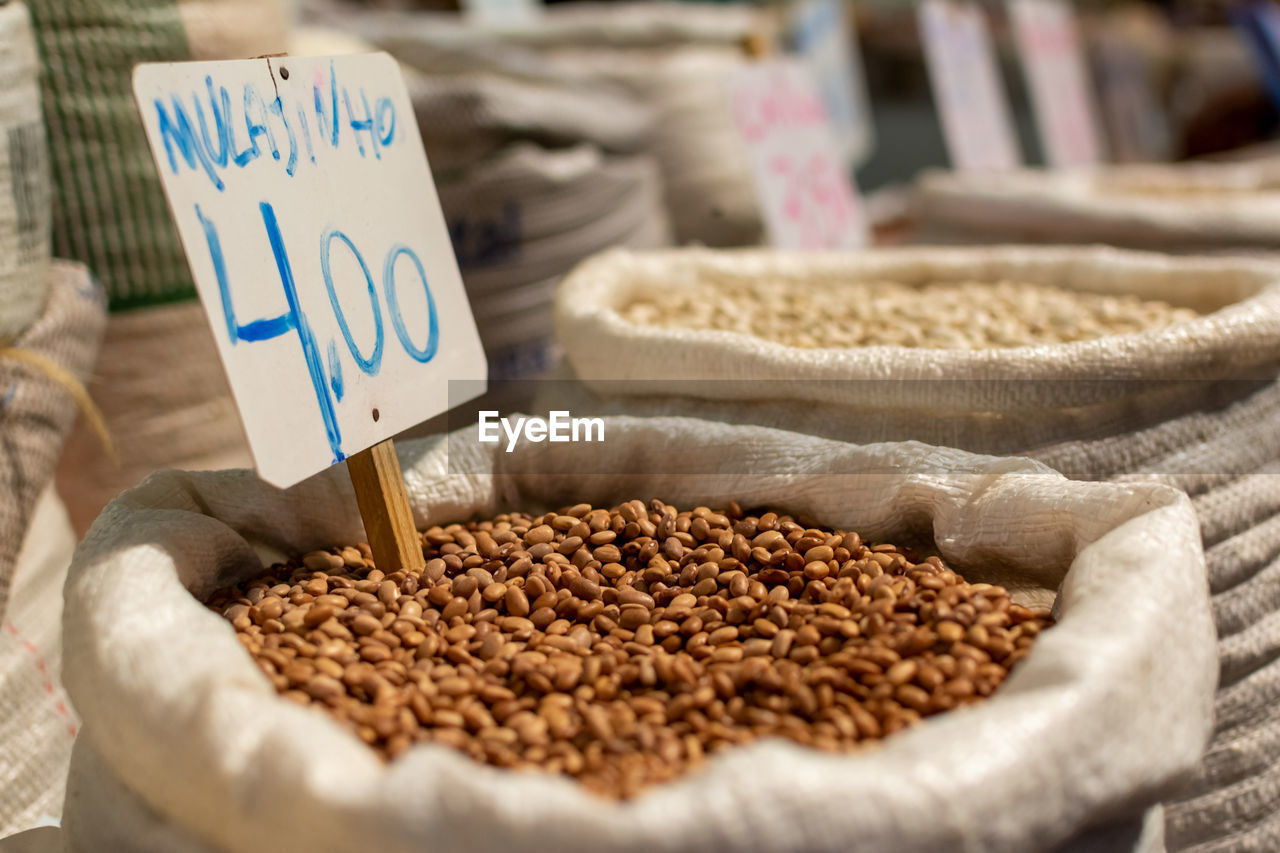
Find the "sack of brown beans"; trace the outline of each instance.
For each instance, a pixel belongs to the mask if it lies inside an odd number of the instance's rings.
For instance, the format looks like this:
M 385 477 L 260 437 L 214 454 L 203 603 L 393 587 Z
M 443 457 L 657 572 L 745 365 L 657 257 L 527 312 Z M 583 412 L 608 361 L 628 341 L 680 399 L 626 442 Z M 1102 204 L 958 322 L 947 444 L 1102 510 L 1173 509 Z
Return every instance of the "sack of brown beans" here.
M 840 851 L 850 844 L 895 851 L 1060 849 L 1072 837 L 1100 838 L 1119 820 L 1140 814 L 1196 763 L 1209 733 L 1216 670 L 1203 560 L 1194 514 L 1185 496 L 1163 485 L 1075 483 L 1030 460 L 996 459 L 912 443 L 862 447 L 788 432 L 683 419 L 607 419 L 602 443 L 479 444 L 474 427 L 398 448 L 426 559 L 424 569 L 383 573 L 371 562 L 349 480 L 340 465 L 283 492 L 241 472 L 160 472 L 109 505 L 78 551 L 66 588 L 64 672 L 82 717 L 63 824 L 69 850 L 219 851 L 484 850 L 644 851 Z
M 1201 163 L 1170 165 L 1133 165 L 1074 172 L 1031 170 L 982 175 L 931 171 L 918 179 L 911 206 L 918 231 L 912 239 L 920 243 L 975 243 L 1102 244 L 1179 253 L 1280 249 L 1280 173 L 1274 161 L 1249 163 Z
M 1218 630 L 1222 683 L 1217 700 L 1217 734 L 1205 761 L 1178 798 L 1167 803 L 1169 844 L 1174 849 L 1273 849 L 1280 846 L 1280 772 L 1269 751 L 1251 744 L 1280 742 L 1280 718 L 1273 712 L 1280 692 L 1280 565 L 1280 327 L 1280 268 L 1257 260 L 1175 257 L 1098 248 L 909 249 L 838 255 L 694 251 L 602 256 L 579 269 L 558 292 L 557 335 L 567 357 L 566 377 L 581 379 L 587 388 L 547 402 L 580 415 L 614 412 L 648 415 L 681 414 L 777 427 L 859 443 L 913 439 L 979 452 L 1031 456 L 1078 480 L 1154 479 L 1189 492 L 1202 523 Z

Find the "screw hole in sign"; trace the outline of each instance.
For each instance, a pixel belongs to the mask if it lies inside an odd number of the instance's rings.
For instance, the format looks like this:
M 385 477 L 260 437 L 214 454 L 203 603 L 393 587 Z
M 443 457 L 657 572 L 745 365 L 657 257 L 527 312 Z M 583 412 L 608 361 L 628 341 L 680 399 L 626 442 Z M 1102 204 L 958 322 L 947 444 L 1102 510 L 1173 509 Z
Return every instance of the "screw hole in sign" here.
M 289 72 L 287 68 L 281 66 L 280 71 L 280 75 L 282 79 L 287 80 L 289 79 Z
M 376 408 L 372 408 L 372 418 L 374 422 L 378 421 L 380 417 L 380 411 Z

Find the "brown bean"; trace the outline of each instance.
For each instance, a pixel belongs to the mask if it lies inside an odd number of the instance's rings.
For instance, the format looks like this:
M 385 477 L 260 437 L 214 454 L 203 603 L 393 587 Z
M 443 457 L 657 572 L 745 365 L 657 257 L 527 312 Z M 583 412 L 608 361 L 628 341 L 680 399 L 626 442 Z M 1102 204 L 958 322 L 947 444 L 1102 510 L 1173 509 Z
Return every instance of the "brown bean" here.
M 1049 622 L 1048 614 L 1014 606 L 1000 586 L 967 583 L 935 556 L 917 562 L 891 545 L 866 546 L 856 532 L 807 527 L 776 511 L 749 517 L 734 503 L 723 514 L 701 506 L 685 512 L 660 501 L 630 501 L 608 510 L 582 504 L 538 518 L 515 512 L 484 521 L 434 527 L 422 534 L 426 568 L 388 573 L 374 567 L 368 545 L 314 552 L 214 596 L 209 606 L 230 621 L 244 647 L 285 700 L 319 706 L 392 761 L 420 740 L 442 743 L 493 765 L 568 774 L 606 796 L 627 797 L 680 774 L 706 756 L 765 735 L 778 735 L 819 750 L 845 750 L 992 694 Z

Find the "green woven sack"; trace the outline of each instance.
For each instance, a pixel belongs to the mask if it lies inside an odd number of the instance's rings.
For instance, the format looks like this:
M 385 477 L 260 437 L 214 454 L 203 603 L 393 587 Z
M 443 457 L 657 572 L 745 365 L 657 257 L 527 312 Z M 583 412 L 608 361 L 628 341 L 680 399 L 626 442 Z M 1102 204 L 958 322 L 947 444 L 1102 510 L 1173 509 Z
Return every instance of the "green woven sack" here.
M 41 84 L 54 186 L 52 239 L 54 256 L 83 261 L 107 290 L 112 311 L 193 298 L 194 287 L 175 228 L 172 223 L 132 95 L 131 74 L 134 64 L 202 59 L 236 59 L 286 50 L 287 6 L 283 0 L 60 0 L 33 3 L 30 10 L 42 64 Z

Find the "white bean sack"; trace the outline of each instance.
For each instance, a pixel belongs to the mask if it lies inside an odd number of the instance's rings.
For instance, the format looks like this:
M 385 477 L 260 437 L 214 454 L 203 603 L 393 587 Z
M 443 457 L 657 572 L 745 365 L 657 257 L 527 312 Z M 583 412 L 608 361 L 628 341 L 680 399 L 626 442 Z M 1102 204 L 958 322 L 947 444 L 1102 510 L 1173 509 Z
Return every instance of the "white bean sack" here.
M 198 599 L 261 568 L 256 549 L 298 551 L 364 537 L 347 474 L 339 465 L 285 492 L 266 486 L 248 472 L 159 472 L 109 505 L 77 552 L 66 588 L 64 674 L 83 721 L 64 820 L 70 850 L 225 851 L 584 851 L 839 851 L 1021 851 L 1053 848 L 1083 828 L 1144 810 L 1194 767 L 1210 729 L 1216 666 L 1199 531 L 1187 498 L 1163 485 L 1076 484 L 1027 459 L 994 459 L 912 443 L 860 447 L 791 433 L 682 419 L 610 419 L 603 444 L 523 444 L 509 454 L 475 441 L 474 428 L 399 448 L 407 486 L 418 526 L 504 510 L 658 495 L 679 505 L 718 504 L 733 496 L 748 505 L 768 504 L 825 524 L 851 527 L 876 540 L 924 535 L 973 579 L 1003 577 L 1023 599 L 1053 600 L 1058 620 L 990 702 L 928 720 L 858 755 L 825 756 L 771 738 L 718 757 L 696 774 L 623 804 L 595 800 L 567 779 L 503 773 L 438 746 L 419 746 L 389 766 L 325 715 L 281 700 L 238 643 L 230 626 Z
M 979 175 L 935 171 L 923 174 L 916 184 L 912 207 L 918 229 L 917 242 L 966 243 L 1104 243 L 1123 247 L 1177 252 L 1220 251 L 1235 249 L 1280 249 L 1280 173 L 1273 162 L 1125 166 L 1075 172 L 1021 171 Z
M 778 394 L 825 404 L 892 405 L 931 412 L 974 409 L 974 393 L 996 395 L 988 404 L 1003 409 L 1036 411 L 1047 405 L 1087 404 L 1133 393 L 1118 380 L 1199 380 L 1269 376 L 1280 359 L 1280 265 L 1258 260 L 1223 258 L 1177 258 L 1097 247 L 1079 248 L 994 247 L 978 249 L 916 247 L 845 253 L 686 250 L 643 252 L 612 251 L 595 257 L 564 281 L 557 298 L 557 330 L 570 364 L 584 382 L 666 380 L 648 388 L 687 394 L 688 380 L 709 380 L 702 388 L 710 399 L 776 399 Z M 949 281 L 1016 281 L 1105 294 L 1124 294 L 1163 300 L 1204 313 L 1194 320 L 1139 333 L 1065 344 L 968 350 L 880 347 L 801 349 L 736 332 L 668 329 L 632 324 L 618 313 L 637 294 L 679 290 L 707 280 L 755 282 L 763 279 L 793 285 L 869 280 L 919 284 Z M 1020 387 L 976 391 L 973 384 L 924 384 L 918 380 L 1020 380 Z M 776 380 L 789 385 L 729 383 L 719 390 L 711 384 L 725 380 Z M 1069 387 L 1047 384 L 1062 381 L 1080 383 Z

